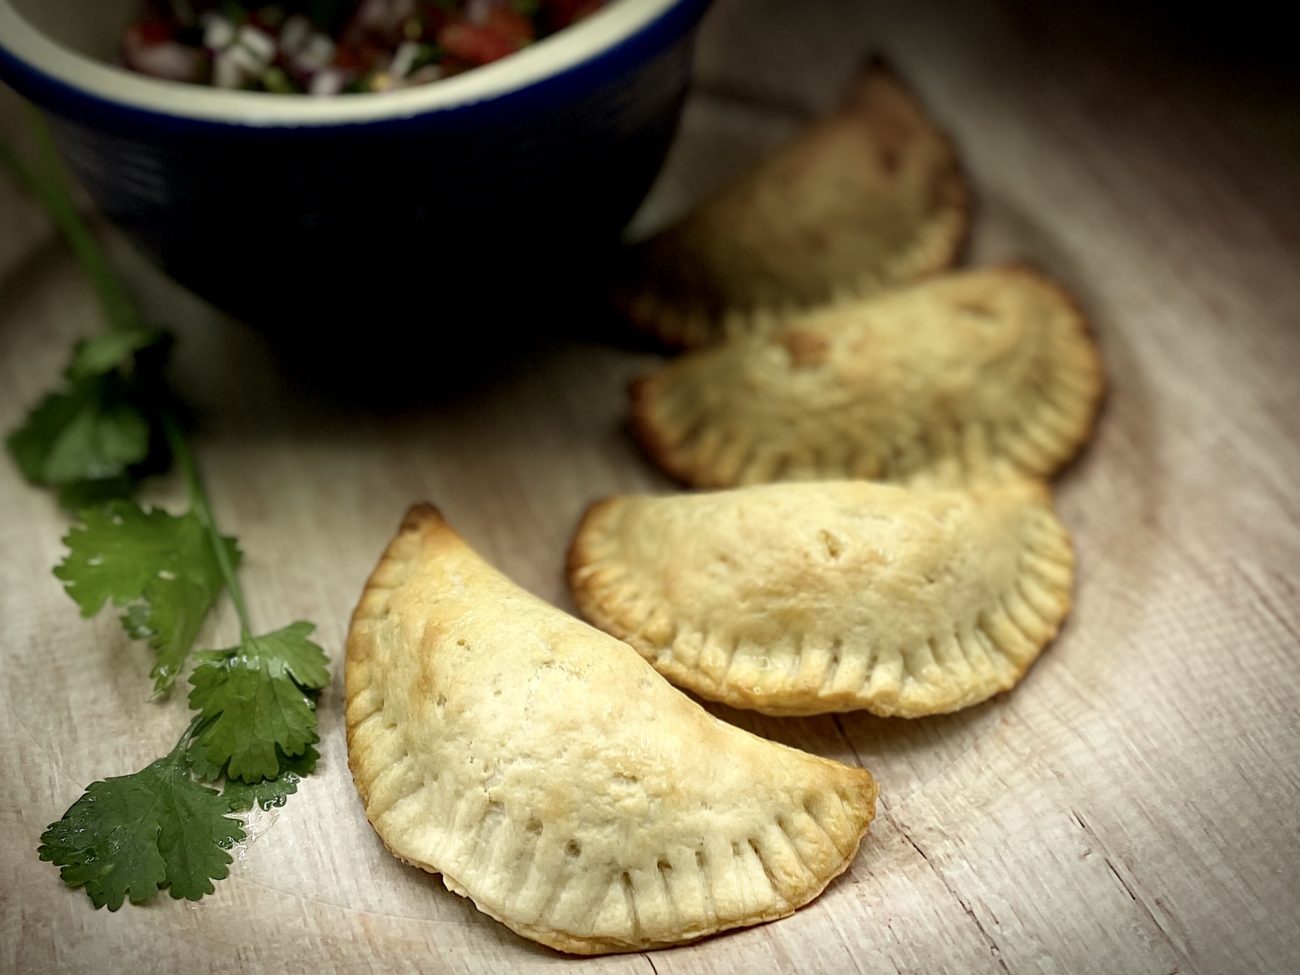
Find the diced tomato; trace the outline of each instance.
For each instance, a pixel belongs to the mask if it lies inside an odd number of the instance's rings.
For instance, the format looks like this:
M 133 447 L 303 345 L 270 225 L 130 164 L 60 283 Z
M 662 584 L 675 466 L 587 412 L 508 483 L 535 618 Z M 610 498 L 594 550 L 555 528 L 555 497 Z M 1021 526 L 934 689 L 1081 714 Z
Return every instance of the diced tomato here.
M 337 44 L 334 59 L 334 66 L 340 69 L 348 71 L 363 70 L 366 66 L 360 45 L 352 38 L 348 37 Z
M 520 47 L 525 46 L 536 39 L 535 27 L 528 17 L 508 7 L 493 7 L 489 13 L 486 26 L 504 37 L 510 38 Z
M 304 58 L 281 51 L 274 63 L 303 90 L 312 91 L 315 72 L 330 72 L 357 79 L 371 78 L 388 85 L 422 84 L 501 59 L 601 8 L 608 0 L 314 0 L 189 0 L 133 0 L 145 7 L 142 16 L 125 30 L 122 47 L 122 63 L 142 73 L 177 80 L 212 81 L 212 54 L 204 46 L 203 15 L 217 12 L 236 25 L 250 24 L 275 39 L 290 12 L 303 8 L 322 9 L 329 15 L 315 22 L 315 29 L 333 42 L 333 57 L 325 65 L 324 45 L 315 40 L 316 55 Z M 390 78 L 393 62 L 404 44 L 419 43 L 418 70 Z M 248 87 L 264 86 L 260 73 L 248 77 Z M 358 83 L 348 90 L 369 90 L 376 87 Z M 409 52 L 400 59 L 407 65 Z
M 542 0 L 541 13 L 548 33 L 564 28 L 596 11 L 604 5 L 605 0 Z
M 176 35 L 173 27 L 168 21 L 158 18 L 147 18 L 136 22 L 128 29 L 134 40 L 143 46 L 151 46 L 172 41 Z
M 425 29 L 421 39 L 432 41 L 443 26 L 448 23 L 452 16 L 450 12 L 440 5 L 427 1 L 421 2 L 418 7 L 417 18 L 422 24 Z
M 528 18 L 508 8 L 494 8 L 484 25 L 475 25 L 463 20 L 453 21 L 442 28 L 437 35 L 438 45 L 452 58 L 470 65 L 482 65 L 502 58 L 526 46 L 534 40 L 534 28 Z

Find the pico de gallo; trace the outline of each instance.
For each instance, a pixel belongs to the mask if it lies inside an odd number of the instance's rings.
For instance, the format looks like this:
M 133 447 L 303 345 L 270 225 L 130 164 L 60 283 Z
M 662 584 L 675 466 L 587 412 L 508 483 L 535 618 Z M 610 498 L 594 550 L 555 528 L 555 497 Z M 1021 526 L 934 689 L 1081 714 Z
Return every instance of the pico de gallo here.
M 121 45 L 121 63 L 131 70 L 159 78 L 232 89 L 321 96 L 383 91 L 429 83 L 498 60 L 574 23 L 606 4 L 607 0 L 278 0 L 146 0 L 143 14 L 126 28 Z

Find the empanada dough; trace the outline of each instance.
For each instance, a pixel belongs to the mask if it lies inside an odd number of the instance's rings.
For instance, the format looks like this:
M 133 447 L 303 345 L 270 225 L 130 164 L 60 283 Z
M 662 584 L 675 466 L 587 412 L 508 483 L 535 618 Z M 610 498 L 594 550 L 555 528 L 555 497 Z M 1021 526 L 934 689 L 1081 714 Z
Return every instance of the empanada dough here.
M 1009 265 L 943 275 L 867 299 L 805 312 L 764 333 L 747 336 L 684 355 L 632 386 L 631 427 L 650 455 L 672 475 L 694 486 L 719 487 L 783 480 L 854 478 L 964 484 L 1016 474 L 1046 478 L 1070 460 L 1089 436 L 1104 385 L 1100 359 L 1080 308 L 1058 284 L 1028 267 Z
M 661 678 L 634 650 L 518 588 L 474 553 L 431 506 L 413 507 L 370 579 L 353 618 L 346 651 L 348 757 L 368 818 L 387 847 L 402 860 L 443 875 L 445 885 L 525 937 L 571 953 L 601 953 L 663 946 L 788 915 L 815 897 L 850 863 L 874 813 L 876 786 L 869 773 L 761 739 L 711 716 Z
M 900 79 L 880 63 L 873 63 L 856 81 L 840 110 L 812 124 L 791 142 L 673 226 L 630 252 L 618 304 L 634 325 L 673 346 L 696 346 L 716 340 L 726 331 L 748 329 L 753 312 L 780 312 L 879 290 L 950 266 L 958 255 L 969 225 L 969 193 L 952 146 Z
M 1070 607 L 1074 560 L 1070 536 L 1051 510 L 1047 488 L 1028 481 L 974 489 L 926 489 L 859 481 L 772 484 L 706 494 L 612 498 L 590 508 L 571 547 L 568 580 L 582 615 L 639 650 L 667 679 L 706 698 L 781 716 L 859 709 L 910 717 L 953 711 L 982 701 L 1016 684 L 1058 630 Z

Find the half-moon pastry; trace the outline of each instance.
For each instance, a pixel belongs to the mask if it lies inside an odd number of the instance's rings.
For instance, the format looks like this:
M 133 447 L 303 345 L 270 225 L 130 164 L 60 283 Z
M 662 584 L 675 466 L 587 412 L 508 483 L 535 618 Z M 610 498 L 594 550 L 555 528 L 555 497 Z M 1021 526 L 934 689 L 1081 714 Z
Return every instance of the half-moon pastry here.
M 630 251 L 617 303 L 635 326 L 674 346 L 697 346 L 720 338 L 724 331 L 747 328 L 750 313 L 791 310 L 906 282 L 952 265 L 959 252 L 969 225 L 969 193 L 952 146 L 898 76 L 877 61 L 861 73 L 838 111 L 818 121 L 675 225 Z
M 1008 473 L 1047 478 L 1070 460 L 1089 436 L 1104 384 L 1100 358 L 1078 305 L 1058 284 L 1028 267 L 1010 265 L 944 275 L 866 299 L 800 313 L 767 333 L 747 336 L 687 354 L 631 386 L 631 427 L 649 454 L 670 474 L 694 486 L 719 487 L 783 480 L 857 478 L 961 484 L 1001 477 Z
M 568 582 L 583 616 L 633 646 L 669 680 L 708 699 L 781 716 L 864 709 L 879 715 L 912 717 L 949 712 L 977 703 L 1015 685 L 1057 632 L 1071 605 L 1074 559 L 1068 532 L 1054 515 L 1045 486 L 1024 481 L 969 490 L 916 488 L 860 481 L 775 484 L 694 495 L 614 497 L 589 508 L 570 550 Z
M 851 861 L 875 811 L 876 785 L 869 773 L 759 738 L 715 718 L 671 686 L 627 646 L 520 589 L 476 555 L 432 507 L 413 507 L 370 578 L 353 617 L 347 645 L 346 682 L 349 763 L 369 820 L 388 849 L 404 861 L 442 875 L 445 885 L 520 934 L 563 951 L 588 954 L 665 946 L 788 915 L 818 895 Z

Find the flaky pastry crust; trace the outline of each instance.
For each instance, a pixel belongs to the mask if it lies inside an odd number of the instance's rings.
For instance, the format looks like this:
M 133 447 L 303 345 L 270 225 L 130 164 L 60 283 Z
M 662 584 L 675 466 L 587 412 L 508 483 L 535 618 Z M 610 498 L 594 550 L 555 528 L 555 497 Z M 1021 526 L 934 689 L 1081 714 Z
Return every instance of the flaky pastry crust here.
M 869 773 L 767 741 L 716 719 L 664 681 L 633 649 L 521 590 L 474 553 L 432 507 L 413 507 L 367 583 L 351 624 L 346 663 L 348 760 L 368 818 L 388 849 L 404 861 L 442 875 L 445 885 L 520 934 L 563 951 L 590 954 L 666 946 L 788 915 L 812 899 L 851 862 L 875 811 L 876 785 Z
M 769 330 L 689 353 L 631 385 L 631 426 L 647 453 L 672 475 L 695 487 L 723 487 L 772 481 L 853 478 L 966 485 L 1010 476 L 1049 477 L 1071 459 L 1090 436 L 1105 384 L 1100 357 L 1079 304 L 1055 281 L 1025 265 L 1005 265 L 944 275 L 868 298 L 800 313 Z
M 1075 559 L 1069 535 L 1052 510 L 1047 489 L 1039 483 L 1019 482 L 968 490 L 914 488 L 860 481 L 776 484 L 696 495 L 614 497 L 590 507 L 571 545 L 567 578 L 582 616 L 634 647 L 671 682 L 710 699 L 775 715 L 799 715 L 863 709 L 882 716 L 916 717 L 967 708 L 1015 685 L 1056 634 L 1070 608 Z
M 796 138 L 691 212 L 685 219 L 630 251 L 617 303 L 633 325 L 673 347 L 694 347 L 757 328 L 762 319 L 834 300 L 864 295 L 948 268 L 958 256 L 970 223 L 970 193 L 950 141 L 928 116 L 920 102 L 894 72 L 876 60 L 855 81 L 839 110 L 807 127 Z

